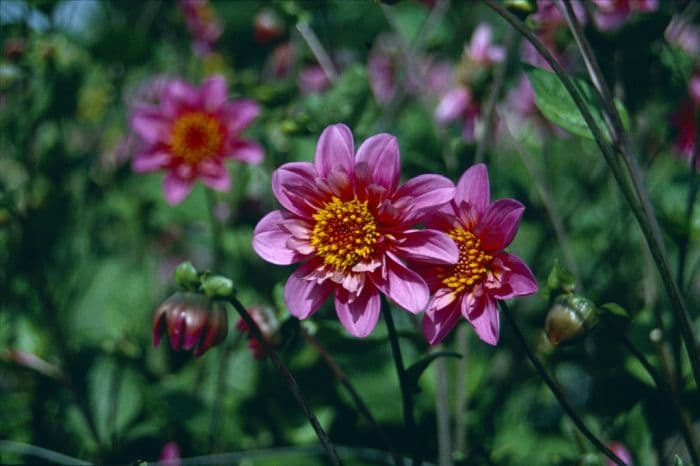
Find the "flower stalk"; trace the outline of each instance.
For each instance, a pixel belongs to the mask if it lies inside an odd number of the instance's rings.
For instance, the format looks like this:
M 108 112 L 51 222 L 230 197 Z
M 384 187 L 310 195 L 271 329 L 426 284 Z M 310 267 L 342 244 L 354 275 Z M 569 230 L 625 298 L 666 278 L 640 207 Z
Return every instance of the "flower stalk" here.
M 622 138 L 622 147 L 614 147 L 606 141 L 600 129 L 593 119 L 576 87 L 563 69 L 543 44 L 527 27 L 522 21 L 493 0 L 484 0 L 489 7 L 513 26 L 532 44 L 552 68 L 576 104 L 611 170 L 616 181 L 633 212 L 655 261 L 680 326 L 696 383 L 700 385 L 700 360 L 687 309 L 679 288 L 670 271 L 670 267 L 663 246 L 657 224 L 641 182 L 636 166 L 630 155 L 629 141 L 627 137 Z M 620 153 L 628 173 L 624 173 L 618 159 Z M 616 134 L 624 136 L 624 131 Z
M 406 372 L 402 357 L 398 336 L 394 323 L 389 304 L 385 296 L 382 295 L 382 313 L 386 324 L 391 346 L 392 353 L 398 377 L 402 399 L 404 422 L 407 431 L 408 443 L 412 448 L 411 457 L 413 466 L 417 466 L 421 463 L 417 440 L 416 427 L 413 410 L 413 397 L 408 386 L 406 378 Z
M 346 388 L 357 408 L 367 420 L 380 438 L 391 455 L 394 461 L 397 466 L 403 465 L 403 460 L 395 450 L 391 441 L 374 417 L 366 404 L 350 380 L 321 342 L 307 331 L 302 328 L 302 335 L 304 339 L 316 349 L 323 360 L 332 372 L 337 380 Z
M 531 362 L 547 385 L 550 390 L 564 410 L 581 433 L 600 451 L 616 464 L 620 466 L 626 466 L 626 464 L 616 455 L 588 428 L 569 402 L 565 395 L 537 357 L 532 351 L 529 346 L 517 323 L 511 314 L 508 306 L 505 301 L 498 301 L 502 314 L 504 314 L 515 334 L 518 342 Z
M 293 375 L 274 349 L 267 341 L 260 330 L 257 324 L 239 300 L 232 294 L 228 300 L 248 326 L 249 330 L 257 340 L 259 340 L 265 354 L 269 356 L 276 368 L 288 386 L 297 402 L 306 416 L 327 454 L 332 464 L 338 466 L 342 464 L 336 451 L 329 438 L 304 397 Z

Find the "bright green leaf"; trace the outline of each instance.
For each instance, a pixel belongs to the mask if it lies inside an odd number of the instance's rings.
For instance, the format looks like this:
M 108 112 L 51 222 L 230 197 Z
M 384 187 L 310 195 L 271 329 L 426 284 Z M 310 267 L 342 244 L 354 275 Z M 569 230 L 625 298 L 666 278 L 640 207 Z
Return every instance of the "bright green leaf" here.
M 548 120 L 574 134 L 590 139 L 594 139 L 592 134 L 582 115 L 571 96 L 555 73 L 539 68 L 530 67 L 527 71 L 528 76 L 535 93 L 537 107 Z M 578 89 L 583 98 L 585 104 L 595 123 L 602 132 L 606 140 L 610 141 L 609 135 L 597 93 L 591 85 L 580 79 L 572 78 L 573 83 Z M 624 127 L 629 127 L 629 117 L 622 103 L 616 99 L 615 103 Z

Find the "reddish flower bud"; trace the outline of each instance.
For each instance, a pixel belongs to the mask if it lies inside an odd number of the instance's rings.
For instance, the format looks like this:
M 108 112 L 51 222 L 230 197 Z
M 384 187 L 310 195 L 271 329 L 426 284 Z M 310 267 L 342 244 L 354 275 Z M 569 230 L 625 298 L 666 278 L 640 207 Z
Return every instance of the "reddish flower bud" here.
M 175 350 L 194 350 L 194 355 L 199 356 L 225 339 L 228 331 L 228 322 L 226 308 L 223 302 L 212 300 L 206 296 L 190 292 L 176 292 L 156 309 L 153 325 L 153 346 L 158 346 L 162 335 L 167 332 L 170 337 L 171 347 Z
M 279 322 L 271 309 L 266 307 L 258 306 L 253 306 L 247 310 L 256 323 L 265 340 L 271 345 L 277 345 L 279 338 Z M 251 351 L 256 359 L 262 359 L 265 355 L 261 342 L 250 333 L 249 325 L 242 319 L 236 323 L 236 329 L 242 333 L 248 333 L 248 347 Z
M 620 442 L 614 441 L 607 445 L 610 450 L 628 466 L 633 466 L 633 463 L 631 454 L 624 444 Z M 608 459 L 606 461 L 606 466 L 614 466 L 615 464 L 612 460 Z
M 278 38 L 284 33 L 284 27 L 281 19 L 277 13 L 270 9 L 263 9 L 254 17 L 254 26 L 255 40 L 259 43 L 266 43 Z

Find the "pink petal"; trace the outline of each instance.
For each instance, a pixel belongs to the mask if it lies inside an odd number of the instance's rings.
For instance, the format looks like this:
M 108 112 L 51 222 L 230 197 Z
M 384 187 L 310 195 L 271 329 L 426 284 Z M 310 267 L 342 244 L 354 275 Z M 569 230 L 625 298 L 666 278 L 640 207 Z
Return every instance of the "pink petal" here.
M 471 100 L 471 92 L 465 87 L 459 87 L 451 90 L 442 97 L 435 111 L 434 115 L 435 119 L 439 124 L 444 125 L 460 117 L 468 106 Z
M 325 178 L 333 168 L 339 168 L 350 176 L 353 172 L 354 160 L 354 145 L 352 133 L 346 125 L 342 124 L 337 124 L 326 127 L 321 135 L 317 144 L 315 155 L 315 166 L 319 176 Z
M 432 263 L 449 265 L 454 264 L 459 260 L 459 251 L 454 241 L 445 233 L 435 230 L 425 229 L 423 230 L 411 230 L 404 232 L 403 236 L 405 240 L 398 244 L 394 249 L 402 254 L 402 256 L 408 260 L 424 261 Z
M 216 75 L 209 78 L 202 83 L 200 89 L 200 95 L 204 109 L 209 112 L 213 112 L 217 110 L 226 103 L 227 97 L 227 86 L 225 78 L 220 75 Z
M 373 331 L 379 318 L 381 303 L 379 294 L 375 288 L 371 286 L 366 286 L 361 294 L 351 302 L 346 301 L 348 294 L 343 290 L 336 291 L 335 304 L 336 312 L 339 320 L 346 330 L 355 337 L 366 337 Z
M 484 213 L 479 224 L 476 228 L 475 232 L 482 242 L 482 248 L 488 251 L 495 251 L 500 250 L 508 246 L 513 239 L 517 231 L 520 220 L 524 211 L 524 206 L 516 200 L 510 199 L 501 199 L 491 204 Z
M 445 307 L 439 307 L 434 303 L 440 299 L 436 296 L 431 301 L 424 315 L 422 323 L 422 328 L 423 334 L 429 344 L 433 345 L 439 343 L 452 331 L 459 321 L 461 316 L 458 302 L 453 302 Z
M 436 208 L 450 201 L 454 197 L 455 189 L 454 184 L 447 178 L 439 175 L 431 174 L 424 174 L 411 179 L 405 183 L 399 188 L 394 197 L 397 200 L 403 197 L 411 197 L 410 202 L 412 209 L 411 219 L 417 220 L 426 213 L 420 211 L 427 208 Z
M 487 61 L 487 56 L 491 43 L 491 27 L 485 23 L 480 23 L 472 35 L 469 48 L 469 54 L 472 59 L 476 61 L 483 62 Z
M 186 180 L 179 177 L 172 173 L 168 173 L 164 180 L 164 192 L 166 200 L 170 205 L 177 205 L 191 192 L 193 185 L 193 180 Z
M 389 192 L 393 192 L 396 188 L 398 184 L 400 176 L 400 169 L 399 146 L 396 138 L 388 134 L 379 134 L 369 138 L 363 142 L 358 150 L 356 158 L 356 163 L 360 163 L 364 162 L 368 165 L 372 180 L 374 184 L 378 184 L 386 188 Z
M 132 170 L 138 173 L 149 172 L 158 170 L 167 166 L 171 157 L 167 152 L 159 151 L 152 152 L 146 152 L 136 155 L 132 162 Z
M 314 186 L 315 183 L 316 171 L 313 165 L 307 162 L 291 162 L 283 165 L 273 172 L 272 177 L 272 188 L 276 198 L 286 209 L 302 217 L 309 217 L 313 210 L 309 206 L 304 198 L 300 196 L 297 187 L 302 186 Z
M 237 140 L 231 144 L 232 158 L 241 162 L 252 164 L 258 164 L 264 159 L 264 150 L 261 145 L 256 142 L 248 140 Z
M 454 201 L 457 205 L 466 202 L 472 205 L 476 208 L 478 213 L 484 212 L 490 203 L 490 192 L 488 172 L 485 164 L 477 164 L 472 166 L 464 172 L 457 183 Z
M 315 280 L 309 280 L 303 279 L 315 270 L 320 263 L 312 260 L 304 264 L 292 273 L 286 283 L 284 291 L 284 299 L 290 313 L 299 319 L 304 319 L 308 317 L 320 308 L 329 295 L 333 288 L 332 282 L 328 280 L 319 285 Z
M 491 345 L 497 345 L 499 338 L 499 314 L 495 301 L 485 295 L 479 299 L 474 299 L 473 295 L 463 295 L 462 301 L 461 310 L 473 327 L 475 331 L 481 340 Z
M 409 269 L 399 262 L 398 258 L 392 257 L 391 253 L 387 253 L 386 262 L 384 271 L 374 273 L 370 276 L 375 285 L 398 305 L 408 311 L 415 314 L 421 312 L 427 305 L 429 298 L 429 290 L 424 280 L 415 272 Z M 382 278 L 382 273 L 386 273 L 386 278 Z
M 239 99 L 232 102 L 228 105 L 225 113 L 227 120 L 227 128 L 230 133 L 237 134 L 247 128 L 259 114 L 261 110 L 260 105 L 252 99 Z
M 171 118 L 177 117 L 181 110 L 194 108 L 198 106 L 199 96 L 199 91 L 190 84 L 182 80 L 173 80 L 167 84 L 163 92 L 163 97 L 161 100 L 161 106 L 165 115 Z
M 498 290 L 489 290 L 489 294 L 495 298 L 501 300 L 510 299 L 517 296 L 522 296 L 534 294 L 538 291 L 538 286 L 535 278 L 527 265 L 516 256 L 508 253 L 500 253 L 497 257 L 508 271 L 505 271 L 502 279 L 503 287 Z
M 143 107 L 134 111 L 130 119 L 130 125 L 135 132 L 146 142 L 150 144 L 154 144 L 161 141 L 165 141 L 168 137 L 169 127 L 169 122 L 161 113 L 159 109 L 150 107 Z
M 288 219 L 279 209 L 269 213 L 259 221 L 254 230 L 252 244 L 253 248 L 257 254 L 265 260 L 274 264 L 281 265 L 288 265 L 302 260 L 304 256 L 286 247 L 286 241 L 292 237 L 286 229 L 282 228 L 282 224 Z
M 210 174 L 200 174 L 200 178 L 205 185 L 217 191 L 223 192 L 227 192 L 230 188 L 231 184 L 229 173 L 227 168 L 222 164 L 220 170 Z

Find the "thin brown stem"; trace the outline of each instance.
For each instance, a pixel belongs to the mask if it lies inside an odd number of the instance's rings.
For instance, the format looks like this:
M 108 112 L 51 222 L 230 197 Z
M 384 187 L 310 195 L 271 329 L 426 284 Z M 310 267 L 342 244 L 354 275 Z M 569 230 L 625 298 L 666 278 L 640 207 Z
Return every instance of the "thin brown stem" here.
M 229 300 L 241 317 L 244 320 L 253 336 L 259 341 L 265 354 L 269 356 L 278 371 L 288 386 L 297 402 L 303 411 L 330 459 L 333 465 L 337 466 L 342 464 L 335 449 L 326 433 L 301 392 L 297 382 L 287 366 L 281 359 L 273 347 L 269 344 L 256 323 L 242 304 L 235 296 L 230 296 Z
M 399 381 L 403 409 L 404 421 L 406 432 L 411 450 L 412 466 L 417 466 L 421 463 L 416 428 L 413 411 L 413 397 L 408 386 L 406 378 L 406 372 L 402 356 L 398 337 L 391 313 L 391 309 L 386 298 L 382 294 L 382 312 L 387 328 L 391 346 L 392 353 Z
M 319 340 L 305 330 L 302 329 L 301 333 L 305 340 L 315 348 L 325 363 L 333 373 L 335 377 L 347 390 L 357 408 L 370 424 L 385 446 L 390 453 L 396 465 L 403 465 L 402 460 L 394 448 L 392 443 L 372 414 L 369 408 L 344 372 L 338 365 L 335 360 Z
M 692 459 L 694 464 L 700 464 L 700 450 L 692 422 L 687 413 L 683 408 L 680 402 L 679 388 L 675 383 L 669 353 L 663 339 L 663 333 L 657 328 L 650 333 L 650 340 L 652 341 L 662 368 L 663 377 L 657 374 L 655 377 L 655 371 L 650 373 L 660 391 L 669 399 L 680 421 L 681 431 L 689 453 Z M 626 347 L 636 355 L 636 349 L 626 337 L 624 341 Z M 645 368 L 651 365 L 647 362 L 646 364 L 640 359 Z
M 599 450 L 619 466 L 626 466 L 626 464 L 614 453 L 588 428 L 569 402 L 565 395 L 537 357 L 530 348 L 526 340 L 505 301 L 499 301 L 499 306 L 513 330 L 520 345 L 529 359 L 571 420 L 581 433 Z
M 681 327 L 681 331 L 689 358 L 696 383 L 700 385 L 700 356 L 686 305 L 677 283 L 672 275 L 658 225 L 646 192 L 643 187 L 635 159 L 631 155 L 629 139 L 624 131 L 620 135 L 622 147 L 614 146 L 607 142 L 584 102 L 580 93 L 567 74 L 544 45 L 527 27 L 522 21 L 493 0 L 484 0 L 486 4 L 519 31 L 538 51 L 552 68 L 572 98 L 584 119 L 635 216 L 661 276 L 672 305 L 672 309 Z M 622 155 L 623 166 L 619 164 L 618 153 Z M 628 177 L 632 187 L 628 185 Z

